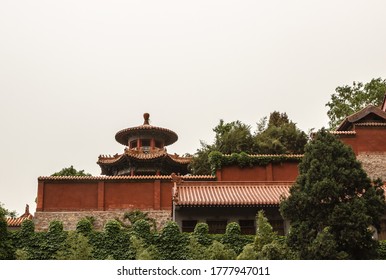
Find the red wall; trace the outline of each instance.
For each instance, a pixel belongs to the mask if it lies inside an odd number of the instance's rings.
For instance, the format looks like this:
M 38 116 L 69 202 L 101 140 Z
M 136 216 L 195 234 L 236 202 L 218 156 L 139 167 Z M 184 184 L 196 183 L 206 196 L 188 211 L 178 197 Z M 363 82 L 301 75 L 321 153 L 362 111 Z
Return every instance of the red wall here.
M 383 126 L 382 128 L 378 127 L 357 126 L 355 129 L 356 131 L 356 147 L 358 153 L 365 152 L 382 152 L 386 151 L 386 130 Z
M 135 208 L 138 209 L 152 209 L 154 203 L 153 199 L 154 193 L 154 186 L 153 182 L 130 183 L 124 182 L 105 182 L 105 199 L 104 204 L 105 210 L 116 209 L 131 209 Z
M 269 164 L 266 166 L 262 166 L 246 167 L 242 168 L 238 166 L 228 166 L 222 167 L 222 169 L 217 171 L 216 175 L 218 181 L 294 181 L 298 175 L 298 162 L 284 162 L 280 163 Z
M 97 191 L 98 185 L 92 182 L 87 184 L 81 183 L 63 182 L 65 183 L 54 182 L 44 186 L 44 210 L 51 210 L 55 211 L 60 210 L 86 209 L 91 210 L 96 210 L 98 205 L 97 195 Z
M 281 163 L 277 163 L 273 164 L 273 169 L 272 167 L 273 173 L 273 181 L 295 181 L 299 173 L 298 166 L 299 162 L 283 162 Z
M 386 152 L 386 127 L 357 126 L 355 127 L 356 135 L 340 135 L 341 141 L 350 146 L 351 146 L 356 154 L 367 152 Z
M 86 180 L 81 182 L 69 179 L 53 180 L 39 180 L 37 206 L 37 211 L 57 211 L 102 210 L 134 209 L 147 210 L 151 209 L 158 210 L 170 210 L 172 207 L 172 189 L 173 183 L 169 181 L 162 182 L 159 180 L 126 181 L 122 180 L 117 181 L 101 180 Z

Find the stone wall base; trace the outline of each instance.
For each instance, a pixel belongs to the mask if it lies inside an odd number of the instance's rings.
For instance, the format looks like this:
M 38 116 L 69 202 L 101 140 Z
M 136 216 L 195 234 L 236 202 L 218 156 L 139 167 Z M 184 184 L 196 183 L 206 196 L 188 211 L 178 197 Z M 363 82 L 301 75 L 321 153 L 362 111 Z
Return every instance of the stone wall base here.
M 368 175 L 370 179 L 375 179 L 380 178 L 384 181 L 386 181 L 386 153 L 360 153 L 357 157 L 357 158 L 362 164 L 363 169 L 365 170 Z
M 75 230 L 77 225 L 78 221 L 85 217 L 95 217 L 94 229 L 99 230 L 103 230 L 104 226 L 108 220 L 112 220 L 117 218 L 123 221 L 123 217 L 125 212 L 129 212 L 126 210 L 117 210 L 115 211 L 88 211 L 66 212 L 35 212 L 34 216 L 35 230 L 38 231 L 44 231 L 48 230 L 50 222 L 54 220 L 58 220 L 63 222 L 63 226 L 65 231 L 71 230 Z M 162 229 L 166 222 L 171 220 L 171 210 L 145 210 L 141 212 L 148 213 L 148 217 L 155 219 L 156 223 L 157 229 Z M 124 222 L 128 224 L 128 220 Z

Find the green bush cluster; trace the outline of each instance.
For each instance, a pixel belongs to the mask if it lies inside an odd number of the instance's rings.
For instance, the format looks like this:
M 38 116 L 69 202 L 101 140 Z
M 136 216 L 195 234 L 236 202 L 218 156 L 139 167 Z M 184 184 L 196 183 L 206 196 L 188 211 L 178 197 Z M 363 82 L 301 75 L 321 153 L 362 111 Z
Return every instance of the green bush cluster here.
M 46 260 L 50 259 L 71 260 L 109 259 L 121 260 L 125 259 L 132 260 L 223 260 L 231 259 L 246 260 L 285 260 L 300 259 L 299 254 L 287 245 L 288 241 L 285 236 L 278 236 L 273 230 L 263 212 L 261 210 L 256 217 L 257 230 L 255 235 L 241 235 L 240 226 L 236 223 L 228 223 L 225 234 L 209 234 L 209 229 L 207 223 L 198 223 L 192 233 L 181 233 L 179 228 L 175 222 L 168 222 L 161 231 L 153 230 L 149 222 L 142 219 L 136 221 L 129 229 L 123 227 L 117 220 L 109 220 L 102 231 L 93 230 L 92 220 L 85 218 L 79 221 L 75 231 L 64 231 L 62 223 L 58 221 L 52 221 L 47 232 L 36 232 L 32 220 L 24 221 L 19 231 L 9 232 L 5 229 L 1 233 L 2 242 L 0 249 L 0 255 L 2 259 Z M 332 250 L 336 252 L 335 259 L 344 259 L 348 257 L 336 250 L 336 244 L 332 242 L 331 235 L 327 229 L 319 234 L 313 245 L 319 259 L 330 259 Z M 386 241 L 379 241 L 378 252 L 379 259 L 386 259 Z

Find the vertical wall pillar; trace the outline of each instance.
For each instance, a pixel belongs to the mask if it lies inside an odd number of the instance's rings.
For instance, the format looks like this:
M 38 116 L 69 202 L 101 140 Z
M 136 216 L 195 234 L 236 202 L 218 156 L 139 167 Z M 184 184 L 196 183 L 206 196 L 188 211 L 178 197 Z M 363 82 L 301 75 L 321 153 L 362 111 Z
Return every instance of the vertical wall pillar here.
M 216 175 L 217 181 L 222 181 L 222 171 L 223 170 L 219 169 L 217 170 L 216 171 Z
M 43 211 L 44 203 L 44 188 L 45 182 L 39 180 L 38 183 L 37 204 L 36 211 Z
M 105 209 L 105 182 L 103 181 L 99 181 L 98 184 L 98 211 L 104 211 Z
M 154 189 L 153 196 L 153 200 L 154 198 L 153 204 L 154 210 L 160 210 L 161 208 L 161 182 L 160 180 L 156 180 L 155 179 L 153 189 Z
M 269 181 L 273 181 L 273 168 L 272 163 L 269 163 L 266 167 L 266 180 Z

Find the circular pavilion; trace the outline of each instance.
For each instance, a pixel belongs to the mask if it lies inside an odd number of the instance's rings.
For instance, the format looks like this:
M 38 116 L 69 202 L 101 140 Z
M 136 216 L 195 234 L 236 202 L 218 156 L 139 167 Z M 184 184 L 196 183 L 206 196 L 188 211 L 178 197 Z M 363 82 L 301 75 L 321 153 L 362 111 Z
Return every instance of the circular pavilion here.
M 125 175 L 169 175 L 172 173 L 177 173 L 184 175 L 188 173 L 187 167 L 191 159 L 190 157 L 181 157 L 177 155 L 172 155 L 167 153 L 166 147 L 174 143 L 178 140 L 178 135 L 171 130 L 164 128 L 150 125 L 149 119 L 151 115 L 144 113 L 144 123 L 141 125 L 120 130 L 116 133 L 115 137 L 116 141 L 126 147 L 123 154 L 116 154 L 113 156 L 99 156 L 98 163 L 102 171 L 102 175 L 116 176 Z

